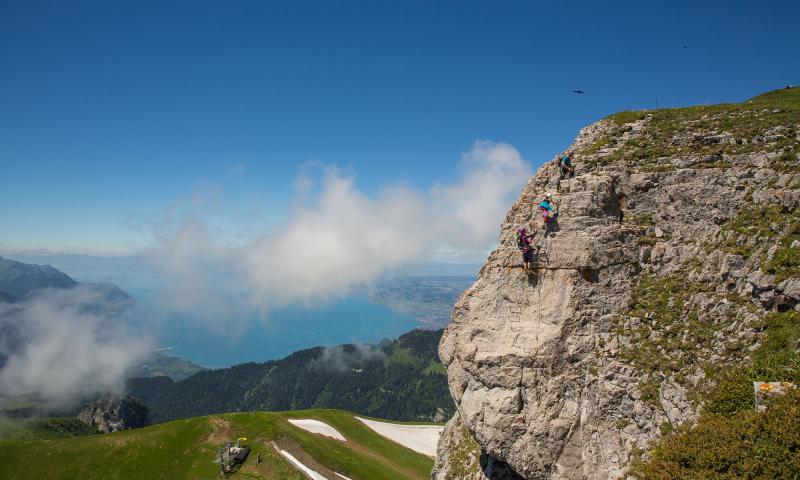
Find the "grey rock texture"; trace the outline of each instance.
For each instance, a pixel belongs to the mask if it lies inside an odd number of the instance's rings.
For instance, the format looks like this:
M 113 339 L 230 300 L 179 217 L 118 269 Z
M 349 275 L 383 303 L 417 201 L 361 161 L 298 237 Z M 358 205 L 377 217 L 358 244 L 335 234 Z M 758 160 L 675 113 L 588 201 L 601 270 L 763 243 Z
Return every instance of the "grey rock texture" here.
M 667 140 L 676 150 L 666 157 L 633 158 L 634 146 L 666 134 L 649 126 L 650 116 L 623 125 L 607 118 L 582 130 L 572 146 L 577 166 L 575 179 L 561 179 L 554 161 L 547 163 L 531 178 L 502 223 L 498 248 L 490 254 L 476 281 L 457 302 L 439 348 L 457 410 L 441 438 L 433 479 L 609 479 L 622 477 L 636 452 L 661 436 L 663 429 L 695 419 L 701 406 L 692 402 L 690 391 L 705 382 L 703 367 L 740 363 L 758 341 L 757 321 L 771 311 L 800 308 L 800 282 L 795 271 L 785 280 L 762 270 L 792 234 L 784 220 L 794 220 L 800 199 L 800 178 L 796 153 L 788 158 L 788 169 L 778 169 L 774 162 L 797 144 L 800 117 L 781 130 L 783 137 L 756 149 L 735 140 L 737 133 L 675 130 Z M 740 211 L 772 207 L 782 220 L 771 226 L 775 236 L 762 237 L 733 225 Z M 538 232 L 534 242 L 541 246 L 538 268 L 524 272 L 513 233 L 523 224 Z M 559 214 L 555 224 L 545 231 L 536 206 L 547 191 L 552 192 Z
M 455 415 L 446 425 L 441 437 L 438 447 L 434 478 L 468 480 L 524 480 L 506 464 L 489 455 L 479 447 L 472 436 L 466 429 L 459 415 Z
M 129 396 L 124 397 L 114 396 L 107 396 L 93 401 L 82 410 L 78 416 L 79 420 L 88 425 L 93 426 L 100 432 L 107 433 L 146 426 L 149 422 L 147 406 L 136 398 Z

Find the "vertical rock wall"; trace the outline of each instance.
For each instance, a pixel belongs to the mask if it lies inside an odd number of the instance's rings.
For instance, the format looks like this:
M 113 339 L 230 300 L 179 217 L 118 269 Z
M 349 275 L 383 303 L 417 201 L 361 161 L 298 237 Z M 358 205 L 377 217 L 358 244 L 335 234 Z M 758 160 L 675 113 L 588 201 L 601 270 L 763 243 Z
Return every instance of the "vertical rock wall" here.
M 601 162 L 628 142 L 647 136 L 648 117 L 622 126 L 606 119 L 582 130 L 572 147 L 578 161 L 576 178 L 561 180 L 554 162 L 547 163 L 532 177 L 502 223 L 498 248 L 489 256 L 476 282 L 460 297 L 440 344 L 440 355 L 447 368 L 450 389 L 459 409 L 442 437 L 433 479 L 607 479 L 620 477 L 638 451 L 660 436 L 665 425 L 676 426 L 695 417 L 698 407 L 689 401 L 688 389 L 702 381 L 702 367 L 740 357 L 719 358 L 731 336 L 757 342 L 753 323 L 771 309 L 796 307 L 799 295 L 790 280 L 779 284 L 760 275 L 757 261 L 717 249 L 727 232 L 721 227 L 747 205 L 773 204 L 792 213 L 800 201 L 800 182 L 770 168 L 779 153 L 761 152 L 722 156 L 685 155 L 663 160 L 669 168 L 655 168 L 635 160 L 613 163 Z M 649 320 L 631 314 L 632 290 L 645 278 L 679 278 L 703 286 L 703 293 L 692 292 L 675 322 L 681 323 L 692 312 L 713 311 L 732 319 L 725 334 L 712 337 L 696 351 L 698 362 L 664 373 L 645 369 L 636 356 L 636 337 L 628 333 Z M 524 272 L 514 238 L 517 226 L 526 225 L 539 232 L 533 242 L 541 247 L 536 269 Z M 554 192 L 559 215 L 557 223 L 545 232 L 535 206 L 546 191 Z M 728 300 L 732 293 L 743 298 L 741 306 Z M 644 387 L 655 384 L 655 394 Z M 663 334 L 653 325 L 654 336 Z

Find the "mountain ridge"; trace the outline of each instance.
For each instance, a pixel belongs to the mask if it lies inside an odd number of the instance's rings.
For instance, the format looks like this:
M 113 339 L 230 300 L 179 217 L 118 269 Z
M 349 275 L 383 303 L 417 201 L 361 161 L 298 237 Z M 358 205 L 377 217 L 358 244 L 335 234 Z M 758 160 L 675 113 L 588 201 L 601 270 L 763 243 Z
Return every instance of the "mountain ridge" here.
M 452 401 L 447 390 L 444 369 L 438 359 L 437 347 L 442 331 L 413 330 L 392 341 L 386 340 L 377 345 L 351 344 L 332 347 L 317 347 L 297 351 L 283 359 L 259 363 L 251 362 L 220 369 L 204 370 L 178 382 L 165 377 L 129 378 L 127 392 L 144 401 L 150 409 L 151 417 L 155 422 L 214 413 L 260 410 L 294 410 L 304 408 L 342 408 L 373 417 L 407 421 L 442 421 L 453 412 Z
M 800 88 L 765 93 L 745 103 L 614 114 L 583 129 L 570 148 L 576 165 L 575 178 L 561 178 L 556 161 L 545 163 L 530 180 L 502 223 L 499 246 L 489 257 L 476 282 L 460 297 L 439 347 L 457 409 L 440 440 L 434 480 L 609 479 L 638 473 L 639 478 L 709 478 L 716 465 L 687 456 L 698 441 L 717 456 L 717 468 L 768 469 L 767 462 L 792 466 L 791 459 L 776 454 L 766 461 L 730 456 L 747 446 L 722 446 L 718 431 L 732 431 L 737 422 L 761 422 L 762 416 L 749 417 L 755 380 L 798 382 L 800 360 L 795 349 L 800 321 L 800 235 Z M 540 247 L 532 272 L 524 271 L 513 234 L 521 224 L 538 233 L 534 243 Z M 558 215 L 544 231 L 536 206 L 546 192 L 553 192 Z M 798 435 L 782 429 L 782 436 L 790 442 Z M 774 452 L 786 451 L 777 443 L 773 443 Z
M 84 286 L 99 294 L 108 302 L 120 304 L 131 304 L 135 301 L 131 296 L 114 284 L 109 282 L 78 282 L 65 273 L 50 265 L 40 265 L 20 262 L 6 258 L 0 256 L 0 300 L 12 303 L 28 298 L 43 290 L 50 288 L 59 289 L 72 289 L 80 286 Z

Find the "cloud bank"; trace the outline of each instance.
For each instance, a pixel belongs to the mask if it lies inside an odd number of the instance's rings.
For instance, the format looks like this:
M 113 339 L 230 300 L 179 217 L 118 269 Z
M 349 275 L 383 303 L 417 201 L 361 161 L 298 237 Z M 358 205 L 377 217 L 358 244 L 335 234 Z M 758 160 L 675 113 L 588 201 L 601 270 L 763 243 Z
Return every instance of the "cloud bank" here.
M 455 182 L 435 184 L 428 192 L 395 185 L 386 187 L 373 196 L 358 189 L 355 177 L 331 167 L 323 167 L 319 179 L 303 173 L 297 180 L 294 208 L 288 220 L 270 231 L 253 237 L 237 247 L 228 247 L 194 216 L 167 222 L 168 227 L 156 230 L 157 247 L 154 251 L 155 259 L 181 288 L 180 301 L 211 311 L 220 306 L 196 292 L 213 291 L 213 286 L 201 286 L 200 261 L 219 260 L 231 265 L 234 272 L 229 282 L 252 293 L 250 303 L 264 310 L 291 304 L 306 304 L 347 294 L 355 286 L 371 283 L 385 272 L 429 257 L 437 251 L 447 251 L 470 256 L 483 255 L 496 241 L 498 224 L 533 170 L 512 145 L 479 141 L 462 157 Z
M 340 372 L 344 372 L 363 365 L 368 362 L 381 361 L 386 357 L 385 352 L 378 346 L 366 344 L 353 344 L 351 345 L 339 345 L 328 347 L 324 347 L 320 356 L 309 363 L 309 368 L 326 369 Z
M 70 289 L 47 289 L 24 301 L 12 304 L 0 302 L 0 329 L 3 333 L 0 352 L 6 363 L 0 371 L 0 390 L 5 394 L 39 394 L 52 406 L 68 406 L 95 394 L 121 391 L 126 373 L 133 365 L 147 357 L 150 347 L 148 340 L 138 335 L 132 335 L 120 320 L 112 318 L 117 312 L 116 306 L 110 305 L 103 293 L 89 286 L 83 285 Z

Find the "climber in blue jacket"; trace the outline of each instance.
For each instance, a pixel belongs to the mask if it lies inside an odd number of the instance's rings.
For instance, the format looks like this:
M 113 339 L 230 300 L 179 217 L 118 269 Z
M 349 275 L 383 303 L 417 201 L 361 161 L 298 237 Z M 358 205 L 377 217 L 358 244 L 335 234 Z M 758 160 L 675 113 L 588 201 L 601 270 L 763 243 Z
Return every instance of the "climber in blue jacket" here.
M 544 196 L 544 199 L 540 202 L 538 206 L 542 217 L 543 223 L 543 228 L 547 230 L 550 222 L 554 217 L 556 213 L 551 203 L 552 199 L 552 193 L 547 192 Z

